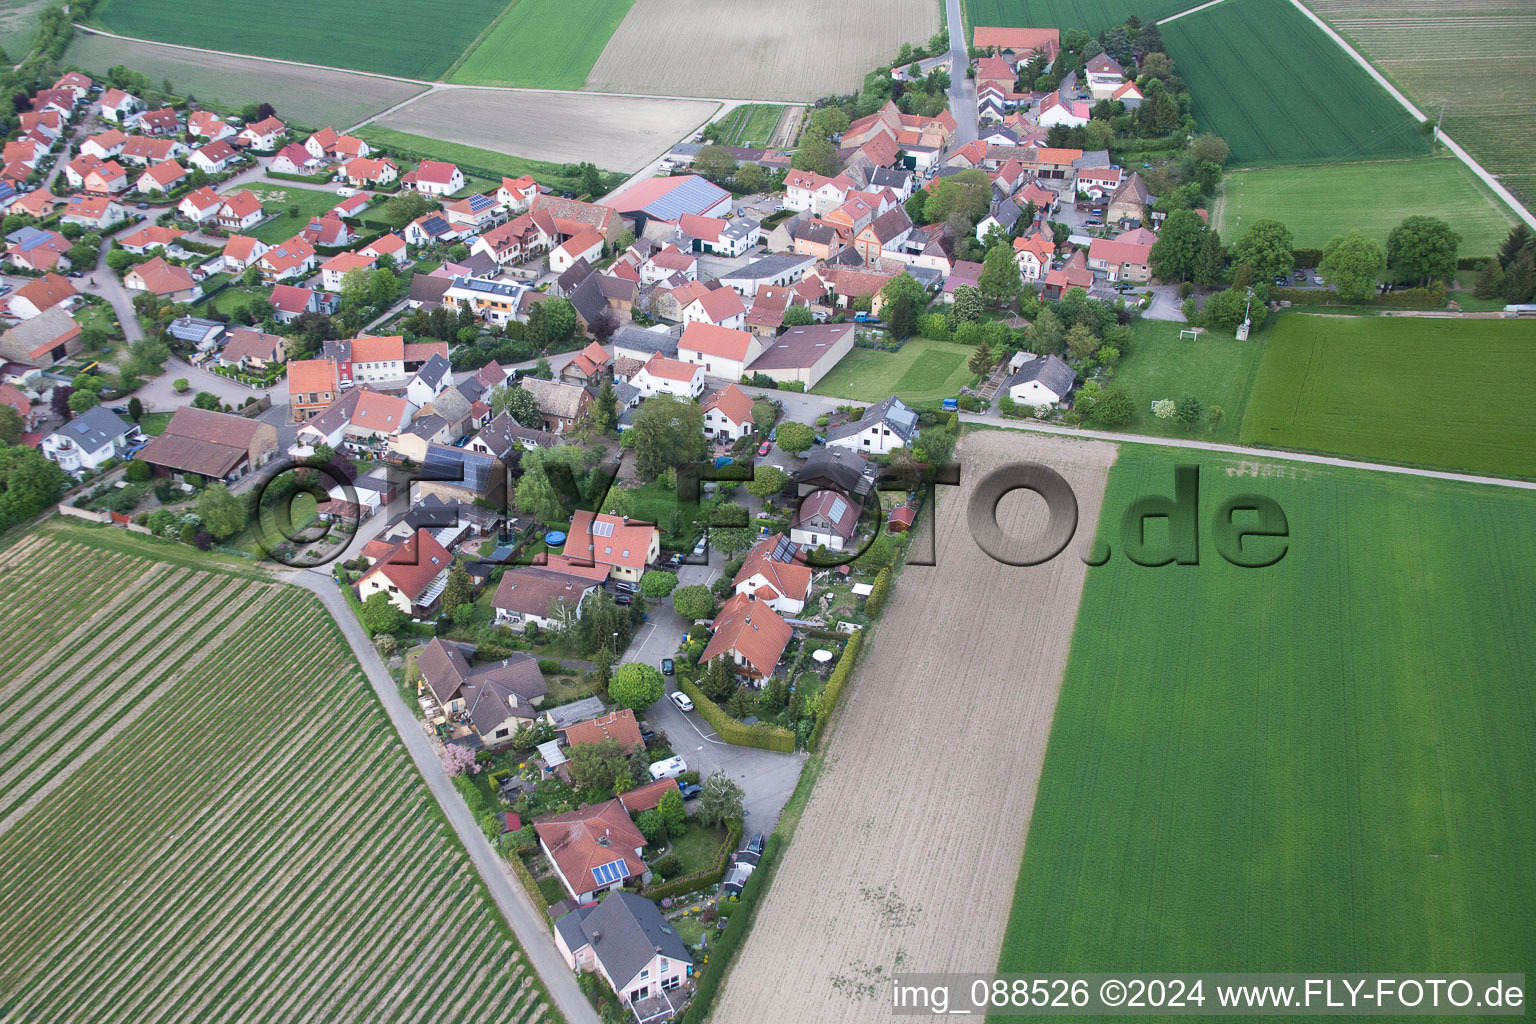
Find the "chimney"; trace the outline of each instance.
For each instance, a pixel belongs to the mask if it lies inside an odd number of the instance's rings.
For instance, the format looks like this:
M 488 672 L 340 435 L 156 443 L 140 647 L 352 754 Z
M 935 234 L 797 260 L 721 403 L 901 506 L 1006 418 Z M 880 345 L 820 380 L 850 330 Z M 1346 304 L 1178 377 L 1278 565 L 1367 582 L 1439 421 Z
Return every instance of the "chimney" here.
M 601 930 L 594 930 L 591 937 L 591 941 L 594 946 L 601 939 Z

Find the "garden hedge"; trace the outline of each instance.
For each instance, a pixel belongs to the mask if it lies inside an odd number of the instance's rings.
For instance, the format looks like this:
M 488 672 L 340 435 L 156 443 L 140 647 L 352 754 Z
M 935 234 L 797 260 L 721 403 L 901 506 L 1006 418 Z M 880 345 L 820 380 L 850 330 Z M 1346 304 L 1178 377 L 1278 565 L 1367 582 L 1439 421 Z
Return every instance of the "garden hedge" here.
M 709 951 L 710 962 L 698 981 L 695 993 L 681 1020 L 685 1024 L 701 1024 L 707 1017 L 735 952 L 742 941 L 754 916 L 756 906 L 783 846 L 784 838 L 776 832 L 767 839 L 764 852 L 756 868 L 748 878 L 736 906 L 729 916 L 727 926 L 714 941 Z
M 550 918 L 547 912 L 550 904 L 539 887 L 521 856 L 512 852 L 507 859 L 511 862 L 514 871 L 534 905 L 539 918 L 549 926 Z
M 688 680 L 679 676 L 676 684 L 694 703 L 695 708 L 722 739 L 731 744 L 792 753 L 795 745 L 795 734 L 787 729 L 762 723 L 747 725 L 735 719 Z
M 809 746 L 813 750 L 817 748 L 824 729 L 830 719 L 839 699 L 841 690 L 852 672 L 862 645 L 863 630 L 855 632 L 850 638 L 820 697 L 820 709 L 812 732 Z
M 719 882 L 723 876 L 729 863 L 730 856 L 735 850 L 743 831 L 742 822 L 733 822 L 728 826 L 726 839 L 723 843 L 715 867 L 644 888 L 640 894 L 654 901 L 692 893 Z

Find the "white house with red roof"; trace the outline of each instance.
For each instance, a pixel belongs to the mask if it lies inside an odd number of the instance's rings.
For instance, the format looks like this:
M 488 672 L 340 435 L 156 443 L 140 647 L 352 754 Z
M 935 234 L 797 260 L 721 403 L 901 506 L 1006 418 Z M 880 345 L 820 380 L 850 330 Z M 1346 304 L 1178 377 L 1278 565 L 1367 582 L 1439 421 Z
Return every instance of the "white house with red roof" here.
M 127 135 L 116 129 L 110 129 L 85 139 L 79 149 L 79 154 L 93 156 L 103 161 L 114 158 L 121 153 L 127 141 Z
M 513 214 L 526 212 L 530 207 L 533 199 L 538 193 L 539 187 L 535 180 L 528 175 L 517 178 L 503 177 L 501 184 L 496 193 L 497 202 Z
M 293 175 L 305 175 L 314 173 L 324 162 L 320 159 L 315 157 L 302 144 L 290 143 L 282 147 L 273 159 L 269 168 L 272 172 Z
M 597 262 L 601 257 L 604 244 L 604 237 L 595 230 L 588 229 L 579 232 L 549 251 L 549 263 L 551 271 L 560 274 L 581 260 L 585 260 L 590 264 Z
M 199 110 L 190 114 L 187 119 L 187 133 L 211 141 L 225 140 L 237 135 L 234 127 L 211 111 Z
M 681 319 L 686 324 L 699 323 L 708 324 L 723 328 L 736 329 L 743 327 L 747 308 L 733 288 L 724 287 L 707 291 L 683 305 Z
M 660 533 L 655 524 L 581 509 L 574 514 L 562 555 L 580 564 L 608 566 L 610 578 L 638 582 L 646 567 L 658 557 L 660 549 Z
M 667 394 L 690 399 L 698 398 L 704 387 L 704 371 L 702 366 L 669 358 L 656 352 L 631 378 L 629 383 L 638 389 L 644 398 L 657 394 Z
M 192 165 L 210 175 L 224 173 L 239 157 L 238 153 L 226 140 L 215 140 L 207 143 L 191 152 L 188 159 Z
M 1013 245 L 1021 276 L 1025 282 L 1033 282 L 1041 280 L 1050 269 L 1050 263 L 1055 251 L 1053 236 L 1049 232 L 1037 229 L 1014 240 Z
M 1091 269 L 1103 275 L 1110 282 L 1125 281 L 1141 283 L 1150 279 L 1150 253 L 1153 246 L 1150 242 L 1127 240 L 1122 235 L 1115 238 L 1093 238 L 1088 252 L 1088 262 Z
M 415 170 L 404 175 L 401 180 L 405 186 L 430 195 L 448 195 L 465 188 L 465 180 L 463 174 L 453 163 L 423 159 Z
M 327 291 L 340 292 L 345 274 L 353 270 L 372 270 L 376 265 L 376 260 L 360 253 L 344 252 L 331 257 L 320 265 L 322 285 Z
M 793 210 L 808 211 L 820 215 L 827 213 L 844 203 L 849 193 L 857 190 L 857 183 L 844 172 L 830 178 L 809 171 L 791 170 L 785 176 L 785 205 Z
M 217 226 L 227 231 L 242 231 L 251 227 L 262 220 L 264 212 L 260 202 L 250 190 L 242 190 L 224 197 L 224 201 L 216 215 Z
M 604 893 L 623 886 L 628 879 L 650 880 L 651 874 L 642 856 L 646 841 L 621 801 L 614 799 L 604 803 L 544 818 L 534 823 L 541 849 L 568 893 L 579 904 L 589 903 Z
M 388 157 L 378 158 L 364 157 L 352 160 L 345 164 L 343 170 L 349 183 L 356 187 L 363 187 L 371 185 L 389 185 L 399 178 L 399 167 Z
M 140 115 L 137 126 L 141 133 L 151 136 L 171 136 L 177 134 L 181 125 L 175 108 L 163 107 L 156 110 L 145 111 Z
M 140 194 L 163 194 L 169 192 L 187 178 L 187 171 L 173 160 L 152 165 L 137 178 L 135 186 Z
M 276 150 L 279 141 L 287 134 L 287 126 L 273 115 L 248 125 L 238 133 L 237 138 L 246 146 L 256 150 L 267 151 Z
M 1078 127 L 1086 125 L 1090 119 L 1091 107 L 1085 101 L 1063 100 L 1057 92 L 1051 92 L 1041 101 L 1036 120 L 1039 125 L 1046 128 L 1059 126 Z
M 102 119 L 114 123 L 130 125 L 137 121 L 137 116 L 144 108 L 143 102 L 137 97 L 120 89 L 112 88 L 102 94 L 100 102 L 100 111 Z
M 1077 168 L 1074 186 L 1076 192 L 1084 194 L 1096 201 L 1108 198 L 1117 190 L 1123 178 L 1123 170 L 1115 167 L 1103 167 L 1099 168 Z
M 707 322 L 694 321 L 686 324 L 678 342 L 678 358 L 683 361 L 700 365 L 709 376 L 731 380 L 738 380 L 751 364 L 763 352 L 762 340 L 749 331 L 720 326 Z M 735 298 L 735 293 L 726 288 L 720 290 Z
M 752 595 L 782 615 L 797 615 L 802 612 L 811 594 L 813 569 L 792 556 L 799 549 L 787 541 L 783 534 L 775 534 L 761 540 L 749 551 L 733 581 L 734 592 L 738 595 Z
M 452 556 L 427 529 L 419 529 L 411 537 L 392 548 L 388 555 L 379 559 L 358 581 L 357 592 L 360 600 L 365 601 L 376 593 L 383 593 L 396 608 L 413 618 L 423 618 L 431 614 L 446 586 L 448 573 L 453 561 Z
M 737 594 L 726 601 L 714 619 L 714 632 L 699 661 L 703 664 L 721 656 L 729 657 L 737 673 L 753 685 L 761 687 L 774 673 L 793 632 L 788 623 L 775 611 L 767 600 L 759 600 L 750 592 Z
M 177 206 L 177 213 L 186 219 L 199 223 L 214 219 L 225 204 L 225 199 L 217 194 L 211 187 L 202 186 L 183 198 Z

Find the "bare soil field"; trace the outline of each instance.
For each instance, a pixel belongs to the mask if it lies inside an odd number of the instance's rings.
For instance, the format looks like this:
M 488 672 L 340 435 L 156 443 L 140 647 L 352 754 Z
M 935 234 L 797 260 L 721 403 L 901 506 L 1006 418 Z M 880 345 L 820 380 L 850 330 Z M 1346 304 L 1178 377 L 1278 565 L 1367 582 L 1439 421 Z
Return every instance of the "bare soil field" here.
M 898 972 L 989 971 L 997 962 L 1087 569 L 1080 557 L 1089 550 L 1115 446 L 989 430 L 968 436 L 961 445 L 962 487 L 938 494 L 937 567 L 905 567 L 835 725 L 823 771 L 712 1015 L 716 1021 L 779 1020 L 838 1024 L 890 1020 L 890 978 Z M 1019 569 L 996 562 L 977 546 L 966 523 L 966 503 L 982 477 L 996 467 L 1021 459 L 1043 462 L 1069 480 L 1079 504 L 1078 533 L 1062 554 L 1044 565 Z M 998 505 L 997 522 L 1005 534 L 1022 539 L 1042 534 L 1045 503 L 1030 492 L 1012 492 Z
M 100 36 L 77 30 L 61 63 L 78 65 L 98 74 L 119 63 L 144 73 L 155 81 L 168 78 L 177 94 L 190 94 L 212 107 L 237 110 L 248 102 L 271 102 L 283 120 L 317 128 L 332 124 L 340 130 L 372 116 L 424 90 L 418 85 L 351 73 L 300 67 L 250 58 L 193 51 L 149 42 Z
M 720 107 L 713 102 L 584 95 L 577 93 L 508 91 L 440 88 L 375 122 L 382 127 L 533 159 L 560 163 L 590 161 L 610 170 L 635 171 L 657 157 L 679 139 L 706 123 Z
M 854 92 L 867 69 L 893 59 L 902 43 L 926 40 L 940 27 L 939 5 L 930 0 L 791 0 L 788 4 L 768 5 L 741 0 L 715 0 L 704 14 L 691 0 L 636 0 L 588 76 L 586 88 L 612 91 L 760 99 L 811 100 L 826 94 Z

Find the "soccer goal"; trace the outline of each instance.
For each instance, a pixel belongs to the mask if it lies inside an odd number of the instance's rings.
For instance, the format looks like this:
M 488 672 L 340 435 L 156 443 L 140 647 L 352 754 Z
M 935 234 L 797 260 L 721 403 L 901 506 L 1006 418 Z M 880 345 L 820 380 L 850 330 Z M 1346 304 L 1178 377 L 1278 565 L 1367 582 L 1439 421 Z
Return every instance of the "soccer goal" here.
M 1188 329 L 1181 329 L 1179 333 L 1180 340 L 1185 340 L 1187 335 L 1188 340 L 1197 340 L 1202 330 L 1201 328 L 1192 328 Z

